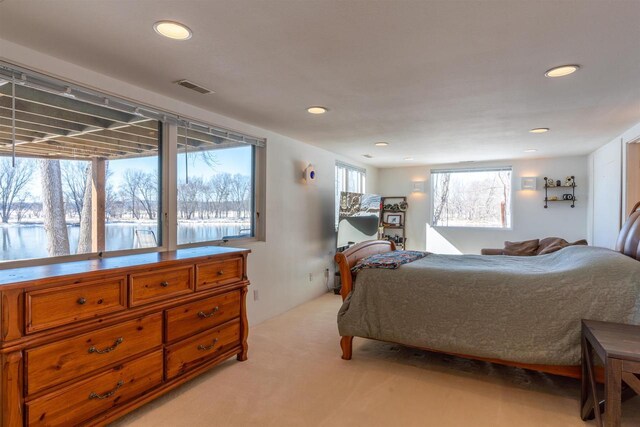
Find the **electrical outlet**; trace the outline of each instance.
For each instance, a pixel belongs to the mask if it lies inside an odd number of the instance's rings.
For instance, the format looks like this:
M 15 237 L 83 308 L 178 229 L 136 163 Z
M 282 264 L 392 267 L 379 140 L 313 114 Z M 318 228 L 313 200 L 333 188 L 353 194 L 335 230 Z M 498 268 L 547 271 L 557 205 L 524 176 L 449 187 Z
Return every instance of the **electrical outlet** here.
M 256 290 L 253 290 L 253 297 L 254 301 L 258 301 L 259 300 L 259 296 L 257 288 Z
M 329 268 L 326 268 L 324 274 L 325 279 L 328 279 L 329 277 L 329 270 L 330 272 Z
M 309 281 L 312 282 L 313 280 L 313 273 L 309 273 Z

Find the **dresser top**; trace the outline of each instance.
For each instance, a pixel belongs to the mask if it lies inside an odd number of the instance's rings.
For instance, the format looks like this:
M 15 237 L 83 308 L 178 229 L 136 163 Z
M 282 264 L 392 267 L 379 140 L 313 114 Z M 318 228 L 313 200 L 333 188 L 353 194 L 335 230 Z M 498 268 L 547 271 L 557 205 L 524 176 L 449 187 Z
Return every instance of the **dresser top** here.
M 107 272 L 111 272 L 111 270 L 128 269 L 159 263 L 170 263 L 179 261 L 223 255 L 249 253 L 250 249 L 245 249 L 216 246 L 204 246 L 173 251 L 157 252 L 104 258 L 100 259 L 65 262 L 39 266 L 22 267 L 3 270 L 0 266 L 0 291 L 21 284 L 25 286 L 25 282 L 31 282 L 80 274 Z

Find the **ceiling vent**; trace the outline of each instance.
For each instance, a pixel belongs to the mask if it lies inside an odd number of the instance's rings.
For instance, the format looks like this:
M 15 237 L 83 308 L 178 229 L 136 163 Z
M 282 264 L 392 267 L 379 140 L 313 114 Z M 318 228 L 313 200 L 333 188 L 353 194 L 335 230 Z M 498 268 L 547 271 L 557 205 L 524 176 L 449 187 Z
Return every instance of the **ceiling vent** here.
M 185 79 L 183 79 L 175 82 L 175 83 L 188 89 L 190 89 L 202 94 L 208 94 L 213 93 L 215 92 L 211 90 L 196 84 L 192 82 Z

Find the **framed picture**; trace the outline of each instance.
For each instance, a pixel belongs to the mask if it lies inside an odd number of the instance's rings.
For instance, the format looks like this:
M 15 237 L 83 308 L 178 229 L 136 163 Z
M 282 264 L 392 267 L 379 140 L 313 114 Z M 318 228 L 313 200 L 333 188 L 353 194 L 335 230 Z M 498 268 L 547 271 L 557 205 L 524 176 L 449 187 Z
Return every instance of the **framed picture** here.
M 393 225 L 396 226 L 401 226 L 402 224 L 402 215 L 400 214 L 388 214 L 386 220 L 387 224 Z

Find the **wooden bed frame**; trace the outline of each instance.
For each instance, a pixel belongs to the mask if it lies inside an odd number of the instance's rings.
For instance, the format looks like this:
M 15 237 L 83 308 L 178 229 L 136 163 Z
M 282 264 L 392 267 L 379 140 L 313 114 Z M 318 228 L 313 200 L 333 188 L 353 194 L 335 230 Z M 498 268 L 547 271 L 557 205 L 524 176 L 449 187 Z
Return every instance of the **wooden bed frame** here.
M 379 240 L 362 242 L 334 256 L 339 268 L 341 279 L 341 294 L 343 302 L 352 291 L 354 284 L 354 276 L 351 271 L 358 261 L 372 255 L 396 250 L 395 243 L 388 241 Z M 549 365 L 529 364 L 499 359 L 484 358 L 472 355 L 449 353 L 423 347 L 414 347 L 428 351 L 449 354 L 460 357 L 521 368 L 557 375 L 579 379 L 582 374 L 580 365 Z M 640 202 L 634 206 L 628 219 L 622 228 L 616 246 L 616 250 L 624 254 L 640 261 Z M 342 336 L 340 342 L 343 359 L 348 360 L 352 359 L 352 348 L 353 336 Z M 603 368 L 596 368 L 596 374 L 598 381 L 602 382 L 604 375 Z

